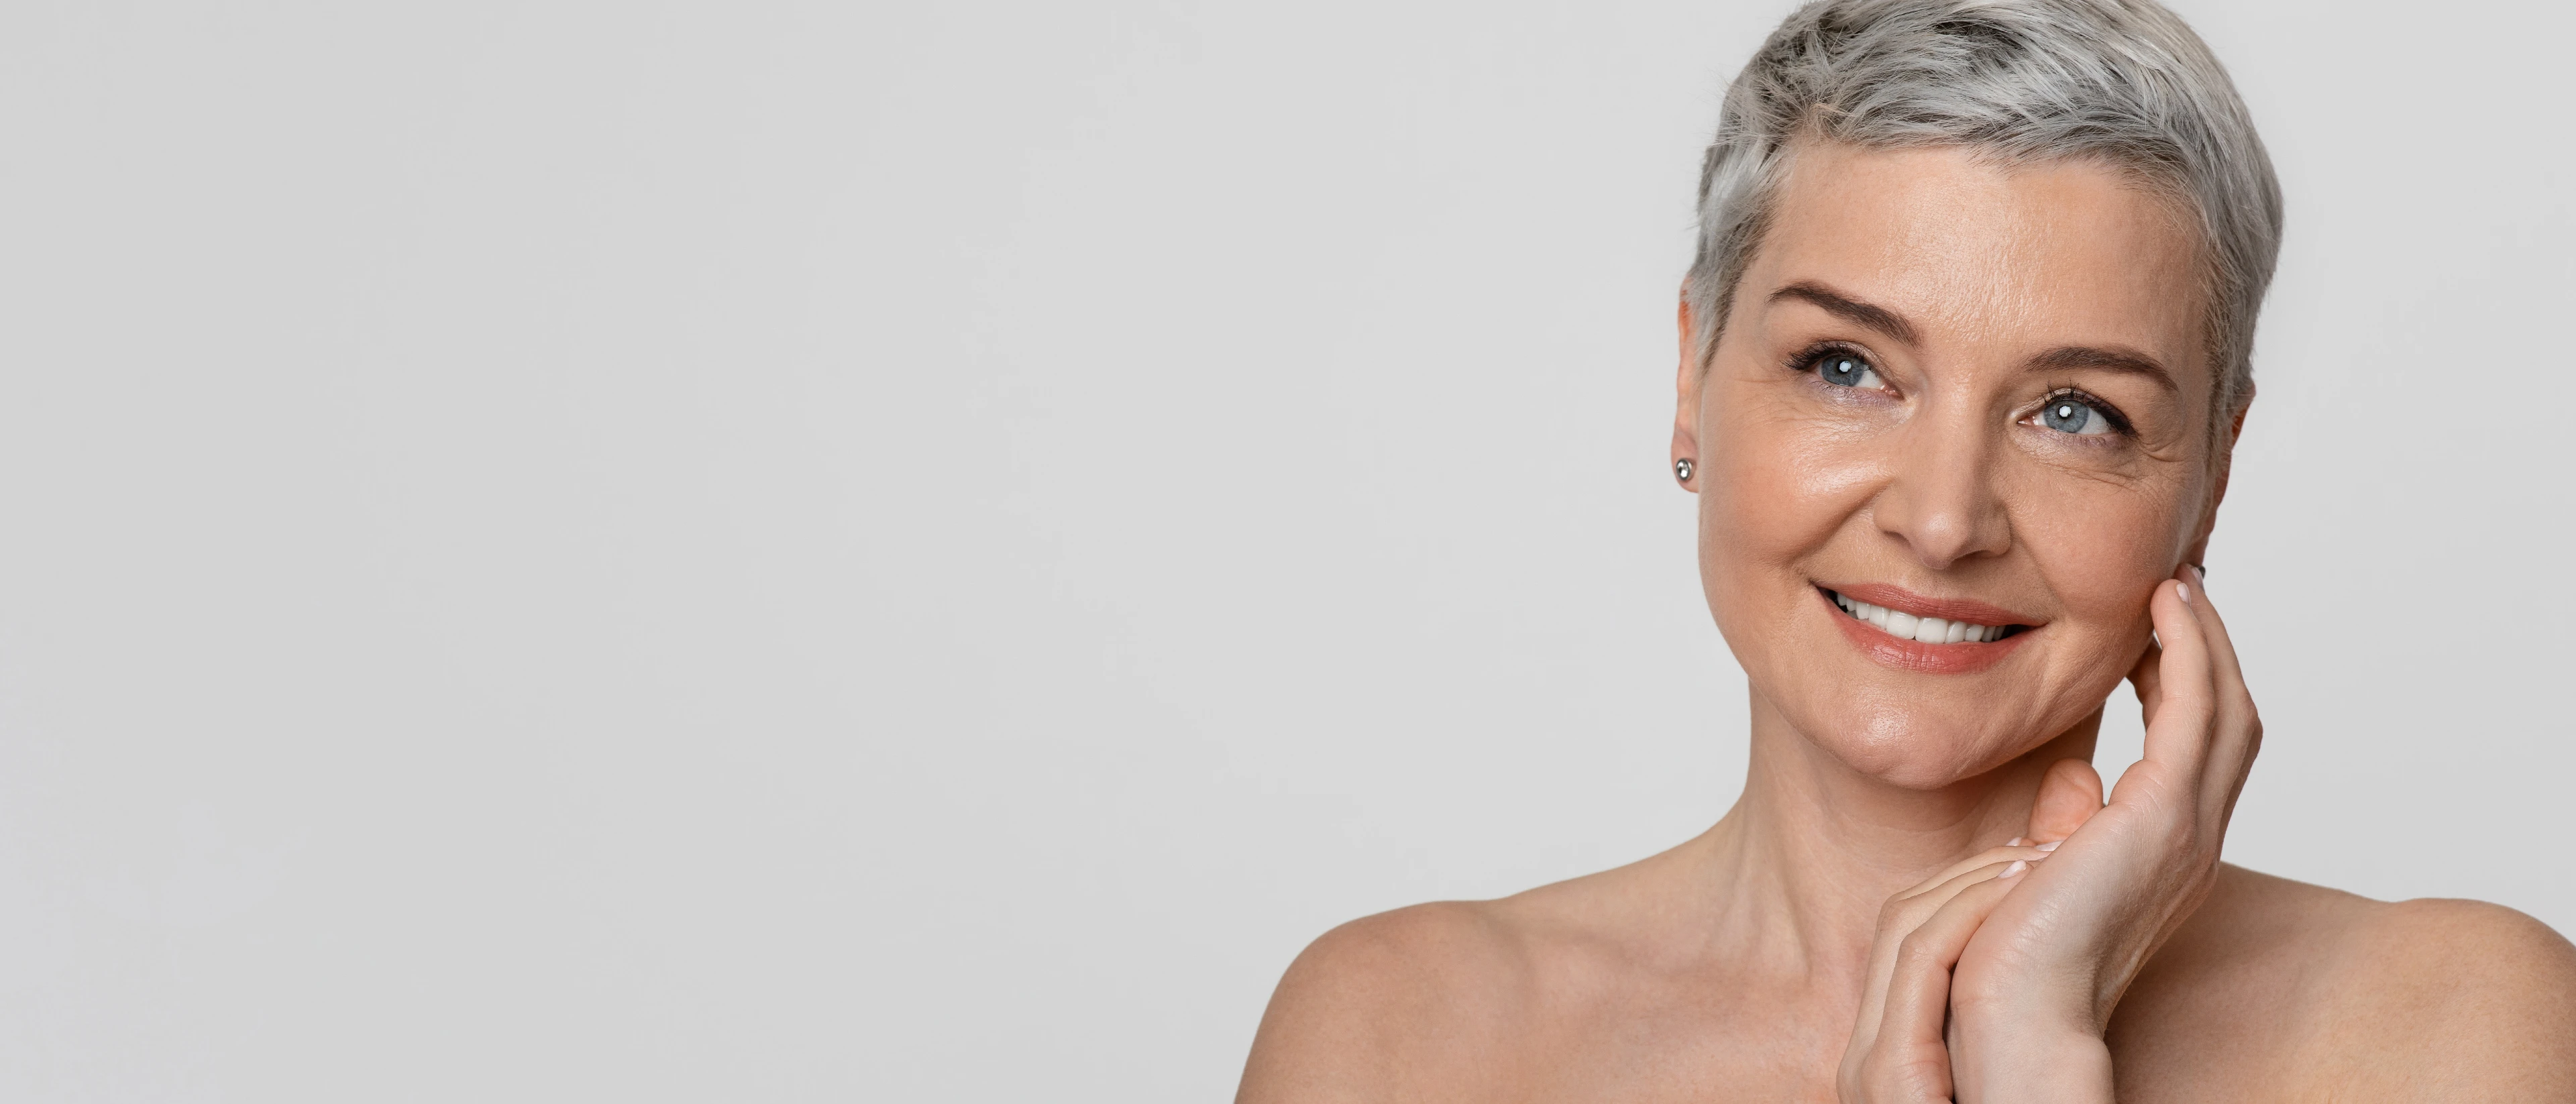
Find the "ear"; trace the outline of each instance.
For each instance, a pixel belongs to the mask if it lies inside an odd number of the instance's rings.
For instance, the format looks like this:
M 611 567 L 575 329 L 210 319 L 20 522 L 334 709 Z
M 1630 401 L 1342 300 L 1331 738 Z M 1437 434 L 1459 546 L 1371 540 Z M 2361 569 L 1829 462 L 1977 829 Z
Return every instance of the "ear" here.
M 2214 529 L 2219 508 L 2228 488 L 2232 465 L 2232 454 L 2254 399 L 2251 388 L 2237 404 L 2224 437 L 2216 444 L 2217 454 L 2214 458 L 2214 480 L 2206 505 L 2184 554 L 2184 561 L 2193 564 L 2206 563 L 2206 547 Z
M 1700 391 L 1703 376 L 1696 363 L 1696 343 L 1690 306 L 1686 295 L 1681 298 L 1677 309 L 1678 361 L 1676 386 L 1677 403 L 1669 465 L 1688 458 L 1696 466 L 1703 460 L 1697 437 L 1697 425 Z M 1699 478 L 1696 473 L 1683 486 L 1694 493 L 1698 490 Z

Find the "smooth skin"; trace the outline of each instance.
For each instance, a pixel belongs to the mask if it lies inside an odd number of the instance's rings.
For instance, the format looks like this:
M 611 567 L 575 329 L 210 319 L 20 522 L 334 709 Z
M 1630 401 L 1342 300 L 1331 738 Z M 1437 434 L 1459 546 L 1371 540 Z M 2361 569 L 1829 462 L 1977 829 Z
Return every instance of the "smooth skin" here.
M 2178 206 L 2113 169 L 2088 162 L 2002 167 L 1955 149 L 1884 151 L 1802 146 L 1705 368 L 1684 309 L 1673 457 L 1694 460 L 1704 591 L 1751 688 L 1751 762 L 1736 806 L 1699 838 L 1632 865 L 1492 901 L 1431 903 L 1354 921 L 1323 936 L 1293 963 L 1262 1020 L 1239 1101 L 1983 1101 L 2576 1100 L 2576 947 L 2513 910 L 2463 900 L 2383 903 L 2221 864 L 2226 822 L 2261 743 L 2261 725 L 2215 601 L 2199 575 L 2245 409 L 2217 407 L 2198 291 L 2199 237 Z M 1864 584 L 2003 607 L 2033 628 L 1995 665 L 1966 673 L 1908 669 L 1855 645 L 1820 589 Z M 2146 754 L 2105 798 L 2090 759 L 2104 702 L 2125 677 L 2147 718 Z M 2085 405 L 2084 432 L 2043 413 Z

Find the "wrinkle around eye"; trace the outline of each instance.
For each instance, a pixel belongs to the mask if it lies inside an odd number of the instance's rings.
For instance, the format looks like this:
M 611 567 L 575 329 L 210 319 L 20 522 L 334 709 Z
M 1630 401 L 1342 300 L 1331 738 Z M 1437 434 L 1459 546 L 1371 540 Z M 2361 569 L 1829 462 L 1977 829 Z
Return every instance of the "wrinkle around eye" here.
M 2134 491 L 2151 486 L 2176 471 L 2179 464 L 2189 460 L 2188 450 L 2157 449 L 2141 438 L 2111 435 L 2078 436 L 2036 424 L 2035 415 L 2014 422 L 2015 437 L 2031 460 L 2057 472 Z
M 2191 397 L 2151 385 L 2146 379 L 2134 376 L 2105 377 L 2094 374 L 2071 374 L 2040 379 L 2042 402 L 2029 407 L 2016 419 L 2032 426 L 2035 432 L 2062 433 L 2039 423 L 2047 402 L 2063 397 L 2097 409 L 2105 402 L 2119 411 L 2129 426 L 2129 451 L 2162 461 L 2186 460 L 2193 452 L 2197 432 L 2207 424 L 2194 414 Z

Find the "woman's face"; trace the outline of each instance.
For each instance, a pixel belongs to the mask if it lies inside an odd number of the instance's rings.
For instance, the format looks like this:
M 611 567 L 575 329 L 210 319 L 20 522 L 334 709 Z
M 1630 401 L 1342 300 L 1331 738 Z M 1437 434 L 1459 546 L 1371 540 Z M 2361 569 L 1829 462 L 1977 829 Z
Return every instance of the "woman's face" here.
M 2150 592 L 2204 542 L 2225 479 L 2210 444 L 2212 370 L 2205 349 L 2197 235 L 2176 206 L 2092 162 L 1997 168 L 1954 148 L 1879 152 L 1819 144 L 1801 149 L 1777 198 L 1772 225 L 1736 290 L 1721 341 L 1704 373 L 1693 362 L 1687 316 L 1674 454 L 1696 463 L 1702 579 L 1714 617 L 1749 676 L 1758 702 L 1854 769 L 1908 787 L 1933 788 L 1997 767 L 2065 731 L 2099 708 L 2148 643 Z

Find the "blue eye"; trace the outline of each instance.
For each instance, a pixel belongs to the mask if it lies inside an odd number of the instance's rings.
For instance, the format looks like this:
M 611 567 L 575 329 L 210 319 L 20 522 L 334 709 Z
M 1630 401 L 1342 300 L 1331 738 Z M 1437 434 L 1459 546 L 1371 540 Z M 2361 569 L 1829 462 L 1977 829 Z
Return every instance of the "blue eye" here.
M 2111 420 L 2100 411 L 2088 403 L 2067 397 L 2050 399 L 2039 413 L 2038 421 L 2047 428 L 2074 435 L 2105 435 L 2112 432 Z
M 1856 355 L 1843 352 L 1828 352 L 1812 362 L 1813 371 L 1825 382 L 1839 386 L 1876 388 L 1884 386 L 1883 382 L 1870 364 Z

